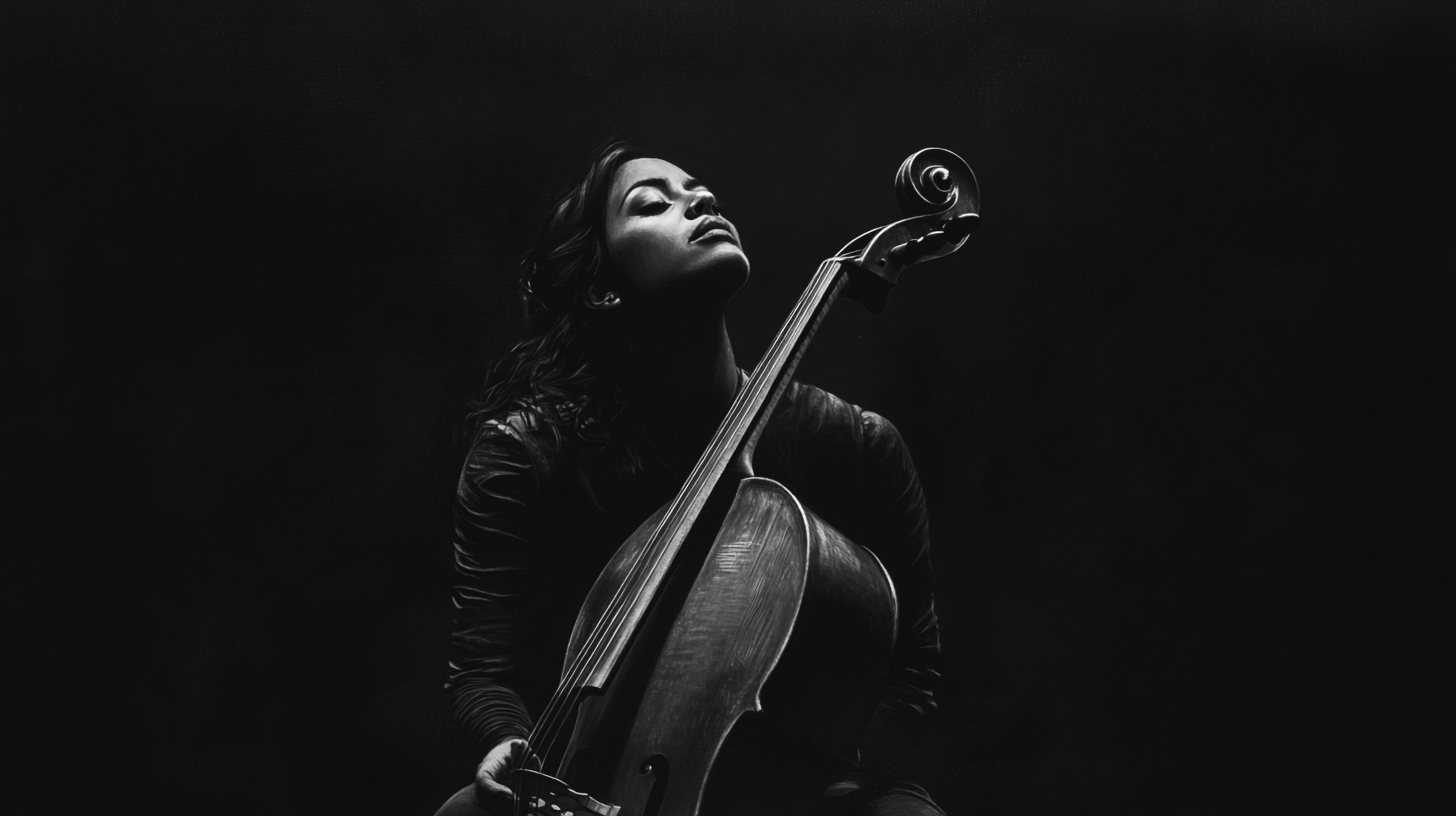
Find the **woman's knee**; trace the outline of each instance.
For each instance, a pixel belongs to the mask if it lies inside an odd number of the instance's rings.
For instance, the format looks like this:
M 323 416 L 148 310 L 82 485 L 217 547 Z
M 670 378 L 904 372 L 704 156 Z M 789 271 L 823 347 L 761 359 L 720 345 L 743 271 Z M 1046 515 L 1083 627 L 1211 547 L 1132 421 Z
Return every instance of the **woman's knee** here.
M 931 800 L 910 793 L 893 792 L 869 801 L 864 809 L 855 816 L 944 816 L 943 812 Z
M 841 796 L 831 809 L 835 816 L 946 816 L 923 788 L 912 784 L 900 784 L 893 786 L 863 789 Z
M 475 796 L 475 786 L 471 784 L 457 792 L 447 800 L 434 816 L 491 816 L 488 812 L 481 808 Z

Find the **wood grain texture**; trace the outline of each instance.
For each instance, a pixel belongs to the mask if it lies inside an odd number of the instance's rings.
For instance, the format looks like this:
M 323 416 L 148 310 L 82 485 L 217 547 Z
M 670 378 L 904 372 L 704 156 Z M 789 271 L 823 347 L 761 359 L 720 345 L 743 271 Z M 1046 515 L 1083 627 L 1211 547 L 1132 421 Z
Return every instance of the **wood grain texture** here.
M 595 797 L 622 807 L 624 816 L 696 813 L 715 757 L 741 714 L 768 706 L 765 713 L 851 760 L 892 653 L 896 618 L 893 586 L 876 558 L 805 509 L 784 486 L 767 478 L 744 479 L 680 604 L 667 599 L 654 610 L 602 695 L 582 702 L 576 730 L 562 763 L 569 780 L 587 786 Z M 654 516 L 622 547 L 605 574 L 624 575 L 656 524 Z M 613 591 L 605 580 L 595 587 L 583 613 L 605 610 Z M 581 622 L 568 655 L 568 665 L 585 642 Z M 667 609 L 680 610 L 673 621 L 661 620 Z M 669 581 L 668 593 L 685 581 Z M 621 727 L 626 738 L 611 733 Z

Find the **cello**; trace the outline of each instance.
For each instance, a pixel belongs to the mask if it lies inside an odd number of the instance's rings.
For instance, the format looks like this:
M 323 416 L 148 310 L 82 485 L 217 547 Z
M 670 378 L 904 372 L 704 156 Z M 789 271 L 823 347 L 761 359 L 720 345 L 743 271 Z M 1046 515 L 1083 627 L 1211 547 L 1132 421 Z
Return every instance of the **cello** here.
M 559 685 L 526 740 L 542 769 L 517 769 L 512 776 L 518 812 L 568 816 L 695 816 L 718 751 L 743 713 L 761 710 L 842 758 L 852 761 L 891 663 L 898 626 L 894 583 L 873 553 L 837 532 L 777 481 L 753 475 L 753 451 L 809 342 L 841 293 L 878 314 L 903 270 L 961 249 L 979 221 L 979 190 L 970 167 L 951 151 L 930 147 L 907 157 L 897 172 L 894 186 L 903 219 L 865 232 L 821 264 L 674 498 L 638 527 L 602 570 L 576 617 Z

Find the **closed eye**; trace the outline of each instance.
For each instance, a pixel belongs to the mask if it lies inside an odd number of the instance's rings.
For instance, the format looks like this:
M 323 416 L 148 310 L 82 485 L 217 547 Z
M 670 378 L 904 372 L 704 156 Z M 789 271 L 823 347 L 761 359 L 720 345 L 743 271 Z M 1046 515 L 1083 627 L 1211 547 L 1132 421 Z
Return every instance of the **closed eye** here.
M 642 215 L 653 215 L 661 213 L 668 209 L 668 203 L 663 201 L 658 200 L 645 203 L 637 208 L 637 214 Z

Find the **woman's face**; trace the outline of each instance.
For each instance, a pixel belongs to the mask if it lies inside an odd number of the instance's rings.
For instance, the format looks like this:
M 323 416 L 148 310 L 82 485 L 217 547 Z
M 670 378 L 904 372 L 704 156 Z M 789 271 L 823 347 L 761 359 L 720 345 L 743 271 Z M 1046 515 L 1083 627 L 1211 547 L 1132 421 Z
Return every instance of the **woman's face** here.
M 716 200 L 703 184 L 672 164 L 658 159 L 643 158 L 629 161 L 618 170 L 611 186 L 605 216 L 607 247 L 623 278 L 628 294 L 649 299 L 692 282 L 704 285 L 704 297 L 715 291 L 725 299 L 744 284 L 750 268 L 735 227 L 719 215 Z

